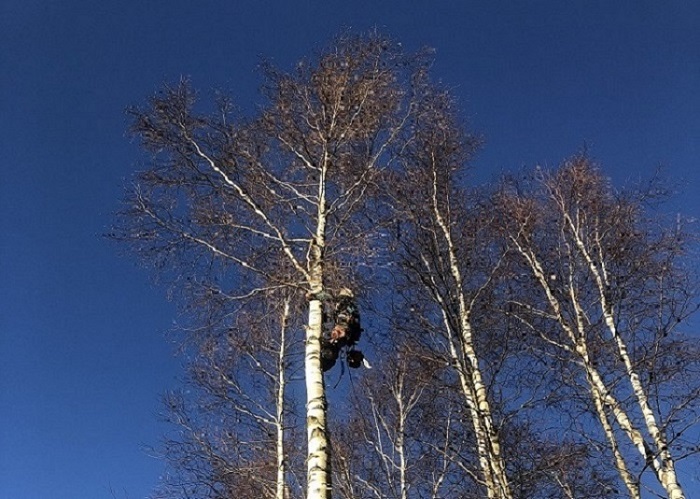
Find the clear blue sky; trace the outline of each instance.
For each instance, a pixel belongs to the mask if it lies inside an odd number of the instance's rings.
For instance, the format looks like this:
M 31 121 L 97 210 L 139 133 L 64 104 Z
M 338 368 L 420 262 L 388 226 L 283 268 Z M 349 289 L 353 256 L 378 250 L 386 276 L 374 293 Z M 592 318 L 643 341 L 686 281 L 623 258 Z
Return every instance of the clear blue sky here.
M 325 43 L 343 27 L 363 30 L 375 26 L 400 40 L 409 51 L 429 44 L 437 49 L 434 73 L 458 95 L 466 117 L 487 141 L 474 166 L 479 182 L 502 170 L 538 163 L 553 165 L 586 145 L 618 183 L 648 174 L 660 163 L 685 187 L 674 207 L 700 218 L 700 3 L 689 1 L 544 1 L 394 0 L 294 1 L 234 0 L 80 1 L 0 0 L 0 400 L 0 499 L 107 499 L 111 485 L 118 497 L 143 498 L 156 483 L 163 465 L 143 452 L 142 445 L 156 443 L 164 428 L 157 423 L 158 394 L 177 385 L 180 368 L 163 336 L 175 317 L 174 308 L 131 259 L 119 258 L 115 246 L 98 236 L 107 231 L 125 182 L 143 157 L 125 133 L 124 107 L 142 101 L 162 83 L 188 74 L 198 89 L 229 88 L 243 107 L 251 103 L 260 82 L 255 67 L 263 55 L 285 68 Z M 685 469 L 681 479 L 700 498 L 699 472 Z

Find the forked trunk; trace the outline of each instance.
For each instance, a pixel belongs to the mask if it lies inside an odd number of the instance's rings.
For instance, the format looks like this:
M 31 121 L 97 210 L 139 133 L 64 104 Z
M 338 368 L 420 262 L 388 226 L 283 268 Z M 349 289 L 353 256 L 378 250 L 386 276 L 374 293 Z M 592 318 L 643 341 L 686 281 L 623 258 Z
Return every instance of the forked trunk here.
M 482 376 L 478 358 L 474 345 L 467 303 L 462 286 L 463 279 L 460 268 L 456 249 L 449 226 L 440 208 L 438 197 L 438 180 L 436 171 L 433 170 L 433 196 L 432 200 L 433 214 L 445 240 L 454 287 L 459 303 L 459 335 L 458 342 L 461 351 L 459 356 L 454 350 L 454 345 L 451 341 L 452 356 L 459 366 L 461 384 L 470 413 L 476 438 L 480 464 L 489 499 L 510 499 L 512 496 L 498 437 L 493 422 L 493 417 L 487 395 L 487 391 Z M 449 323 L 445 319 L 445 326 L 449 329 Z
M 638 498 L 638 493 L 634 484 L 630 483 L 630 476 L 626 463 L 619 450 L 614 433 L 605 413 L 603 399 L 608 390 L 603 387 L 602 391 L 595 382 L 601 378 L 593 367 L 588 358 L 586 345 L 582 338 L 578 339 L 574 330 L 563 317 L 559 301 L 550 287 L 541 264 L 534 252 L 520 244 L 517 238 L 511 236 L 511 241 L 528 266 L 539 283 L 553 312 L 553 316 L 565 332 L 571 346 L 563 348 L 568 352 L 575 353 L 580 359 L 585 371 L 591 395 L 599 422 L 601 423 L 614 456 L 617 471 L 625 484 L 632 498 Z M 579 330 L 582 326 L 582 311 L 577 306 L 576 310 Z
M 653 411 L 650 405 L 646 391 L 634 367 L 625 342 L 618 331 L 612 304 L 608 302 L 606 290 L 609 281 L 604 263 L 596 263 L 580 235 L 577 227 L 571 217 L 564 213 L 567 223 L 574 238 L 576 245 L 583 256 L 591 273 L 593 274 L 600 298 L 599 302 L 602 314 L 607 328 L 615 342 L 619 356 L 625 366 L 625 370 L 647 429 L 656 448 L 659 460 L 654 457 L 649 459 L 649 463 L 656 474 L 659 481 L 668 494 L 669 499 L 684 499 L 685 497 L 677 479 L 674 461 L 668 448 L 666 436 L 660 429 Z
M 630 472 L 620 450 L 618 442 L 605 410 L 606 401 L 604 396 L 597 387 L 599 383 L 595 381 L 601 379 L 597 372 L 591 370 L 591 365 L 588 361 L 588 356 L 585 348 L 585 344 L 581 343 L 578 349 L 584 359 L 583 362 L 589 384 L 596 414 L 610 446 L 618 473 L 629 493 L 630 499 L 640 499 L 640 491 L 635 479 Z
M 632 498 L 639 497 L 639 488 L 631 476 L 624 460 L 618 449 L 617 443 L 603 407 L 608 407 L 619 426 L 637 449 L 646 462 L 653 462 L 653 457 L 640 431 L 635 428 L 621 404 L 613 395 L 589 357 L 585 340 L 585 329 L 584 312 L 577 299 L 576 293 L 570 282 L 568 289 L 568 293 L 571 303 L 574 308 L 576 324 L 572 326 L 563 316 L 559 301 L 550 287 L 541 264 L 537 257 L 532 250 L 524 248 L 516 239 L 511 238 L 516 248 L 527 263 L 541 287 L 553 312 L 553 316 L 564 330 L 573 348 L 569 347 L 568 351 L 576 354 L 581 364 L 584 368 L 589 385 L 590 394 L 593 400 L 598 418 L 605 432 L 615 459 L 615 465 Z M 684 495 L 672 495 L 669 491 L 669 499 L 683 499 Z M 657 476 L 664 486 L 661 476 L 657 473 Z

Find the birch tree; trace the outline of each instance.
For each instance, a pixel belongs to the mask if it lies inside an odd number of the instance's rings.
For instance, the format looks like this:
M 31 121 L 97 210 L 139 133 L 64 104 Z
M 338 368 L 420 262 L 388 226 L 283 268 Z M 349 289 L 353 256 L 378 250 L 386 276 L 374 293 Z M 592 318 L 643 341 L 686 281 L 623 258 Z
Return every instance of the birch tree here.
M 440 339 L 434 346 L 445 351 L 458 376 L 462 395 L 475 436 L 482 483 L 488 498 L 512 498 L 495 421 L 476 338 L 479 333 L 473 329 L 473 314 L 498 265 L 498 257 L 481 238 L 488 223 L 468 211 L 469 202 L 460 179 L 469 158 L 477 145 L 477 139 L 468 135 L 456 117 L 451 97 L 447 93 L 436 91 L 429 98 L 424 100 L 415 120 L 416 137 L 402 151 L 403 170 L 401 175 L 393 181 L 391 206 L 396 210 L 398 219 L 394 231 L 394 243 L 399 251 L 401 262 L 400 266 L 406 278 L 423 290 L 419 296 L 436 306 Z
M 692 284 L 682 270 L 683 237 L 678 226 L 675 231 L 661 230 L 644 217 L 643 204 L 651 190 L 616 193 L 605 178 L 586 157 L 575 157 L 553 173 L 537 170 L 531 175 L 532 183 L 512 183 L 500 200 L 508 207 L 503 215 L 511 248 L 521 261 L 538 292 L 512 301 L 524 323 L 543 344 L 560 352 L 579 368 L 585 378 L 594 411 L 606 437 L 614 464 L 631 497 L 640 497 L 640 474 L 649 469 L 669 498 L 685 498 L 678 479 L 669 434 L 681 436 L 688 428 L 673 429 L 676 412 L 680 410 L 691 416 L 698 410 L 697 386 L 681 394 L 673 388 L 674 382 L 687 388 L 685 375 L 680 370 L 662 375 L 664 386 L 658 385 L 657 368 L 669 362 L 685 365 L 685 373 L 697 372 L 697 357 L 691 342 L 683 342 L 689 350 L 680 352 L 677 345 L 682 336 L 673 333 L 693 309 Z M 641 467 L 625 450 L 625 442 L 630 443 L 641 458 Z M 658 395 L 653 407 L 649 395 L 652 391 Z M 532 301 L 538 295 L 541 301 Z
M 286 296 L 269 296 L 252 311 L 238 312 L 233 320 L 226 320 L 226 303 L 220 303 L 219 326 L 211 322 L 205 333 L 200 334 L 195 349 L 196 353 L 190 364 L 186 389 L 165 397 L 165 418 L 173 430 L 156 451 L 167 463 L 168 471 L 154 497 L 173 498 L 181 497 L 224 498 L 239 496 L 281 499 L 299 495 L 298 482 L 292 479 L 289 463 L 295 462 L 291 430 L 299 422 L 289 395 L 289 376 L 301 367 L 298 357 L 292 356 L 295 329 L 292 298 L 288 292 Z
M 444 390 L 442 384 L 436 382 L 438 376 L 437 371 L 445 367 L 418 345 L 393 331 L 391 348 L 374 350 L 378 360 L 370 371 L 363 375 L 352 395 L 348 419 L 334 439 L 334 449 L 338 449 L 336 477 L 344 498 L 365 497 L 395 499 L 457 497 L 480 497 L 480 489 L 473 479 L 471 467 L 463 461 L 464 454 L 471 454 L 472 439 L 466 437 L 462 420 L 462 404 L 453 390 Z
M 213 281 L 230 299 L 243 301 L 276 289 L 291 289 L 308 299 L 308 317 L 305 329 L 305 363 L 307 447 L 307 498 L 330 498 L 330 465 L 325 388 L 320 358 L 324 302 L 343 286 L 354 291 L 359 264 L 372 258 L 371 243 L 375 225 L 372 206 L 378 176 L 390 166 L 394 151 L 409 134 L 407 127 L 427 65 L 423 58 L 403 55 L 398 45 L 375 34 L 364 37 L 340 37 L 333 46 L 312 61 L 301 61 L 291 73 L 266 67 L 263 91 L 265 99 L 255 117 L 241 116 L 227 98 L 220 98 L 212 111 L 202 104 L 187 82 L 163 90 L 144 107 L 131 110 L 134 132 L 151 155 L 149 168 L 136 177 L 118 237 L 130 240 L 136 249 L 172 276 L 177 288 L 191 274 L 217 275 Z

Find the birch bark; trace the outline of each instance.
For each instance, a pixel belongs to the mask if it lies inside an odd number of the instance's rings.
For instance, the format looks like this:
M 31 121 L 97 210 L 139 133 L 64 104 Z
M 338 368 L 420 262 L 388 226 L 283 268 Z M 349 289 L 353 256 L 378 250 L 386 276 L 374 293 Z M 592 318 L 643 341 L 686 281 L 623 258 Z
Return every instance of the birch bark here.
M 323 304 L 319 297 L 324 290 L 324 252 L 326 236 L 326 176 L 328 164 L 325 160 L 320 173 L 318 200 L 316 233 L 309 252 L 309 287 L 312 298 L 309 304 L 309 317 L 306 332 L 305 357 L 305 378 L 307 394 L 307 443 L 308 447 L 307 466 L 307 499 L 331 499 L 330 448 L 327 427 L 327 407 L 323 372 L 321 366 L 321 340 L 323 333 Z
M 283 308 L 280 332 L 280 339 L 278 361 L 278 379 L 277 402 L 276 427 L 277 435 L 276 447 L 277 465 L 276 490 L 275 495 L 276 499 L 285 499 L 285 493 L 287 489 L 286 480 L 285 447 L 285 416 L 286 366 L 285 356 L 287 352 L 286 337 L 286 333 L 288 325 L 290 312 L 290 301 L 288 297 L 284 303 Z
M 513 245 L 527 263 L 535 278 L 544 292 L 548 303 L 552 310 L 552 315 L 564 331 L 570 343 L 565 347 L 566 351 L 575 353 L 579 358 L 584 369 L 589 386 L 589 392 L 593 401 L 596 414 L 605 434 L 613 454 L 616 469 L 632 498 L 640 498 L 639 488 L 631 474 L 619 448 L 616 437 L 605 412 L 605 405 L 610 406 L 614 416 L 620 426 L 646 459 L 646 448 L 641 435 L 631 424 L 625 412 L 619 403 L 610 393 L 602 378 L 590 360 L 586 343 L 582 309 L 578 305 L 574 288 L 570 283 L 568 293 L 576 313 L 576 326 L 570 325 L 563 316 L 561 305 L 549 284 L 542 265 L 534 251 L 523 246 L 516 238 L 512 238 Z
M 581 229 L 567 211 L 563 203 L 559 203 L 562 214 L 578 250 L 583 257 L 587 266 L 594 278 L 599 297 L 600 310 L 607 328 L 617 348 L 618 354 L 625 367 L 625 371 L 643 417 L 646 428 L 656 448 L 656 454 L 659 458 L 650 455 L 645 451 L 646 459 L 656 474 L 659 481 L 667 492 L 669 499 L 684 499 L 685 496 L 677 480 L 674 461 L 669 450 L 666 437 L 660 429 L 653 411 L 649 403 L 647 394 L 634 367 L 628 351 L 626 343 L 617 329 L 613 304 L 608 302 L 606 290 L 610 283 L 605 272 L 604 262 L 596 263 L 581 235 Z
M 308 447 L 307 468 L 307 499 L 331 499 L 330 474 L 329 443 L 327 433 L 327 412 L 324 381 L 320 361 L 320 340 L 322 332 L 322 304 L 320 300 L 314 299 L 309 303 L 309 322 L 306 332 L 305 361 L 305 378 L 307 394 L 307 443 Z
M 459 362 L 459 372 L 461 384 L 470 413 L 478 445 L 479 460 L 489 498 L 511 499 L 512 495 L 506 473 L 498 436 L 493 424 L 493 418 L 479 364 L 479 360 L 475 350 L 470 321 L 470 312 L 462 286 L 463 278 L 450 228 L 440 207 L 437 172 L 433 163 L 432 213 L 440 230 L 446 246 L 452 280 L 452 292 L 458 299 L 459 326 L 458 342 L 462 355 L 455 355 L 454 347 L 451 342 L 453 359 Z M 449 322 L 445 320 L 445 326 L 449 328 Z

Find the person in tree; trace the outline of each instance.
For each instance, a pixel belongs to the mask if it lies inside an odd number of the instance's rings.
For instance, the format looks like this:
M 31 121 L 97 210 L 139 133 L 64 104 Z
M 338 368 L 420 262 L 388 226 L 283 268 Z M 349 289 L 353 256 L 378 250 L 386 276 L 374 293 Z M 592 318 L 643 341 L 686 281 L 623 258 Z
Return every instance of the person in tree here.
M 362 330 L 360 323 L 360 317 L 357 305 L 356 305 L 353 292 L 347 288 L 343 288 L 338 293 L 335 306 L 334 320 L 335 324 L 330 334 L 330 342 L 341 347 L 346 346 L 352 346 L 358 342 L 360 338 Z
M 350 368 L 359 368 L 363 363 L 364 355 L 353 347 L 359 341 L 362 331 L 359 311 L 355 301 L 354 293 L 349 288 L 342 288 L 334 298 L 333 326 L 329 334 L 324 336 L 321 341 L 321 364 L 324 372 L 330 370 L 335 364 L 342 349 L 347 348 L 346 359 Z M 331 298 L 328 294 L 324 293 L 324 297 Z

